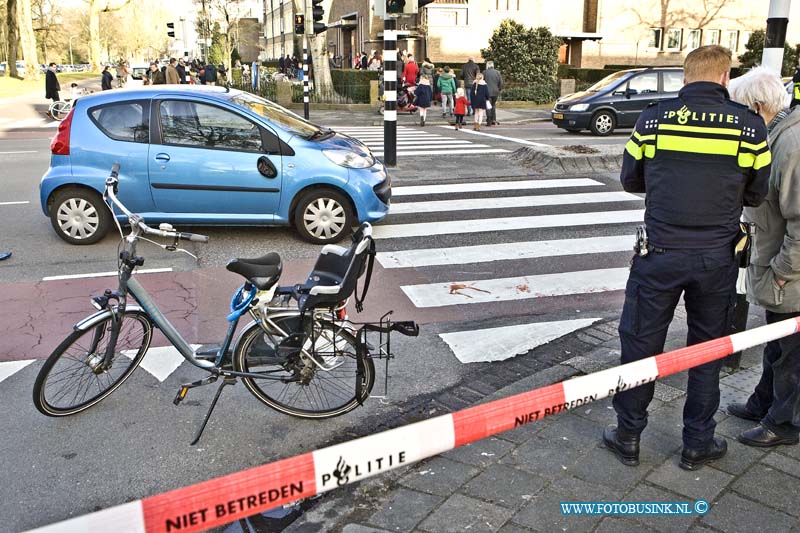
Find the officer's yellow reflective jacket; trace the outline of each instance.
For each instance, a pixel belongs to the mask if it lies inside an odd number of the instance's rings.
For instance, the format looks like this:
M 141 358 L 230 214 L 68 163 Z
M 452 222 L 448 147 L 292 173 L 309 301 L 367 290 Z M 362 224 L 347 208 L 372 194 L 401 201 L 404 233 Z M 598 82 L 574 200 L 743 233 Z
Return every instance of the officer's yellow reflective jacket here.
M 694 82 L 683 87 L 678 97 L 651 105 L 642 113 L 625 148 L 621 177 L 623 188 L 629 192 L 646 192 L 645 220 L 652 245 L 665 248 L 698 249 L 731 246 L 737 234 L 743 205 L 758 206 L 766 195 L 771 159 L 767 138 L 767 130 L 762 118 L 744 106 L 729 100 L 728 91 L 721 85 L 709 82 Z

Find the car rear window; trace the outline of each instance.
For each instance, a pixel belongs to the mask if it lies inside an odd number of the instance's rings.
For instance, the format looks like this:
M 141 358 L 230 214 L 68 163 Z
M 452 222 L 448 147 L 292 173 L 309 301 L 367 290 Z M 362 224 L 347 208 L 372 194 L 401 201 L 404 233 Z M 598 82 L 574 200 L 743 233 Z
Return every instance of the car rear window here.
M 664 92 L 676 92 L 680 91 L 683 86 L 683 80 L 684 74 L 682 70 L 680 71 L 665 71 L 662 73 L 663 79 Z
M 90 110 L 89 115 L 93 121 L 103 133 L 114 140 L 143 143 L 148 143 L 148 129 L 144 102 L 137 101 L 133 102 L 120 102 L 97 107 Z

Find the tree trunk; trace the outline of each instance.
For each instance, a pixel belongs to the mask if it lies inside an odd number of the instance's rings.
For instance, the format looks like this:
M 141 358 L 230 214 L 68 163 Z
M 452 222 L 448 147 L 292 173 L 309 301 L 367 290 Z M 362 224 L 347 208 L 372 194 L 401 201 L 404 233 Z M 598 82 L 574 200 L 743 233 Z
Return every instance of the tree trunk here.
M 7 60 L 8 75 L 14 77 L 18 77 L 18 73 L 16 67 L 16 63 L 18 55 L 19 38 L 17 18 L 16 14 L 17 10 L 16 0 L 7 0 L 7 17 L 8 39 L 8 62 Z
M 32 13 L 30 0 L 17 0 L 17 23 L 19 28 L 21 48 L 22 48 L 26 70 L 25 79 L 34 81 L 40 79 L 37 45 L 32 22 Z
M 332 81 L 327 51 L 327 31 L 320 34 L 310 36 L 308 45 L 312 60 L 314 76 L 314 89 L 318 96 L 321 96 L 324 88 L 332 88 Z M 321 6 L 325 14 L 330 16 L 332 5 L 332 0 L 325 0 Z M 322 22 L 327 24 L 328 20 L 323 19 Z M 313 19 L 311 23 L 313 27 Z
M 89 61 L 92 71 L 100 72 L 101 43 L 100 28 L 100 12 L 116 11 L 122 8 L 128 4 L 131 0 L 124 0 L 112 8 L 110 0 L 87 0 L 89 5 L 89 44 L 88 48 L 89 56 Z

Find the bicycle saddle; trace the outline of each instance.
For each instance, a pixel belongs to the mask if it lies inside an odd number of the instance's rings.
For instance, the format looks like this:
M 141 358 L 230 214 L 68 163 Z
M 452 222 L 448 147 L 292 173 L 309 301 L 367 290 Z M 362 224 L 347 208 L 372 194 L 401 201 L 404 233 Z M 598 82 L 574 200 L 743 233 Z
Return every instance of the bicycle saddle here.
M 273 286 L 280 278 L 282 271 L 282 262 L 278 253 L 272 252 L 258 258 L 250 259 L 236 258 L 228 262 L 226 269 L 231 272 L 239 274 L 244 277 L 259 290 L 266 290 Z

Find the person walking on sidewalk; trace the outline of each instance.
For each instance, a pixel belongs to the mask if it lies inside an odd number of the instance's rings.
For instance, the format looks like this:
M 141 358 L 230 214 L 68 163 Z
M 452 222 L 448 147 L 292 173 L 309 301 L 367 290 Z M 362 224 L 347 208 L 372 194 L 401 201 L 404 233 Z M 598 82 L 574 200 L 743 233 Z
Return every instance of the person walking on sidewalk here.
M 489 95 L 488 88 L 482 74 L 478 73 L 470 91 L 470 96 L 469 100 L 474 113 L 474 128 L 472 129 L 479 131 L 481 123 L 485 117 Z
M 438 87 L 441 93 L 442 105 L 442 117 L 445 117 L 449 111 L 452 117 L 454 105 L 454 96 L 456 92 L 456 80 L 455 76 L 451 71 L 449 66 L 445 66 L 437 82 Z
M 467 62 L 462 67 L 462 77 L 464 84 L 465 91 L 467 92 L 467 98 L 470 99 L 470 90 L 475 80 L 476 76 L 480 73 L 480 69 L 474 61 L 474 57 L 469 57 Z M 472 114 L 472 108 L 470 104 L 467 109 L 468 115 Z
M 463 127 L 464 121 L 464 117 L 466 113 L 468 102 L 466 98 L 464 89 L 459 87 L 456 91 L 456 97 L 454 106 L 455 124 L 455 129 L 458 130 Z
M 412 54 L 408 54 L 408 61 L 405 65 L 403 72 L 403 78 L 406 85 L 410 86 L 414 86 L 417 84 L 417 80 L 419 72 L 419 69 L 414 59 Z
M 428 76 L 422 75 L 415 92 L 415 104 L 418 108 L 420 113 L 420 126 L 425 126 L 428 110 L 431 105 L 432 99 L 432 90 Z
M 793 84 L 792 87 L 792 98 L 790 106 L 792 108 L 796 107 L 800 102 L 800 63 L 797 67 L 792 79 Z
M 641 114 L 624 152 L 620 179 L 625 192 L 647 193 L 644 220 L 647 230 L 640 229 L 625 292 L 625 299 L 618 329 L 621 343 L 621 364 L 630 363 L 662 353 L 675 308 L 683 294 L 688 324 L 687 342 L 689 346 L 728 335 L 734 307 L 738 264 L 734 257 L 734 245 L 739 236 L 742 206 L 758 207 L 767 193 L 771 158 L 764 121 L 746 106 L 730 101 L 727 89 L 731 65 L 731 51 L 719 45 L 699 47 L 688 54 L 684 63 L 684 85 L 676 98 L 649 105 Z M 719 374 L 723 361 L 718 359 L 689 369 L 683 417 L 683 448 L 679 467 L 692 471 L 725 455 L 728 445 L 723 438 L 714 436 L 716 424 L 714 417 L 720 402 Z M 606 427 L 601 441 L 624 465 L 638 466 L 640 435 L 648 423 L 648 408 L 655 390 L 654 376 L 644 384 L 627 382 L 621 377 L 613 399 L 618 425 Z
M 500 72 L 494 68 L 494 63 L 491 61 L 487 61 L 486 65 L 486 69 L 483 75 L 488 88 L 490 106 L 487 106 L 487 118 L 486 125 L 488 126 L 497 125 L 496 114 L 496 107 L 498 98 L 503 87 L 503 80 Z
M 766 200 L 757 208 L 744 208 L 744 221 L 756 224 L 746 282 L 748 301 L 765 309 L 767 324 L 800 316 L 800 245 L 800 108 L 787 109 L 785 88 L 776 73 L 765 67 L 758 67 L 737 79 L 731 94 L 733 99 L 757 111 L 768 126 L 772 163 Z M 798 444 L 800 432 L 800 333 L 769 342 L 764 349 L 762 375 L 755 389 L 746 402 L 728 404 L 728 411 L 731 415 L 761 424 L 740 434 L 738 440 L 747 446 L 764 447 Z
M 113 76 L 111 73 L 109 65 L 104 65 L 101 77 L 101 91 L 111 90 L 113 87 Z
M 170 58 L 168 66 L 166 67 L 166 71 L 165 75 L 166 79 L 166 84 L 180 84 L 180 76 L 179 72 L 177 68 L 177 58 Z
M 59 96 L 60 86 L 56 72 L 56 63 L 51 62 L 48 67 L 46 74 L 45 84 L 46 86 L 46 99 L 52 99 L 54 103 L 60 100 Z

